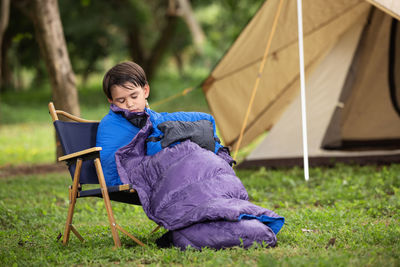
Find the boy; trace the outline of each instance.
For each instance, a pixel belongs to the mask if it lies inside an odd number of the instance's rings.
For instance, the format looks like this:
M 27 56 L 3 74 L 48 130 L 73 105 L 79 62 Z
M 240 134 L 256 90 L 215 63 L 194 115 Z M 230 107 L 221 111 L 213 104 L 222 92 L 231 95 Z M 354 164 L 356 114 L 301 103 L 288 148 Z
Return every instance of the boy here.
M 214 120 L 211 115 L 193 112 L 179 112 L 167 114 L 155 112 L 148 108 L 147 101 L 150 92 L 150 88 L 144 70 L 137 64 L 133 62 L 123 62 L 111 68 L 105 75 L 103 81 L 103 90 L 109 103 L 111 104 L 109 113 L 103 118 L 98 128 L 96 145 L 103 148 L 100 153 L 100 157 L 107 185 L 122 185 L 117 169 L 115 158 L 115 153 L 121 148 L 129 144 L 139 131 L 146 124 L 147 118 L 147 114 L 152 122 L 154 130 L 147 143 L 147 154 L 152 155 L 164 148 L 174 144 L 185 139 L 189 139 L 197 144 L 214 152 L 225 159 L 228 163 L 233 164 L 233 161 L 229 154 L 228 150 L 221 145 L 216 134 Z M 160 129 L 164 129 L 163 133 Z
M 98 128 L 96 146 L 103 147 L 100 153 L 100 157 L 107 185 L 109 186 L 122 184 L 119 177 L 115 161 L 115 152 L 120 148 L 128 144 L 139 131 L 145 118 L 143 115 L 150 90 L 144 71 L 140 66 L 132 62 L 125 62 L 112 67 L 105 75 L 103 81 L 103 90 L 108 100 L 111 105 L 109 113 L 103 118 Z M 136 116 L 133 112 L 130 116 L 130 111 L 137 112 Z
M 150 219 L 170 231 L 163 235 L 157 242 L 160 247 L 173 245 L 185 249 L 189 246 L 198 249 L 208 247 L 217 249 L 235 246 L 250 247 L 255 242 L 275 246 L 277 241 L 276 235 L 284 224 L 284 218 L 271 211 L 248 202 L 248 194 L 240 180 L 235 174 L 231 166 L 233 162 L 228 150 L 219 143 L 213 117 L 208 114 L 196 112 L 157 113 L 146 107 L 146 100 L 149 95 L 150 89 L 143 68 L 132 62 L 125 62 L 117 65 L 107 72 L 103 81 L 103 89 L 111 105 L 109 113 L 104 117 L 99 125 L 96 145 L 103 147 L 100 157 L 107 185 L 131 184 L 138 194 L 144 211 Z

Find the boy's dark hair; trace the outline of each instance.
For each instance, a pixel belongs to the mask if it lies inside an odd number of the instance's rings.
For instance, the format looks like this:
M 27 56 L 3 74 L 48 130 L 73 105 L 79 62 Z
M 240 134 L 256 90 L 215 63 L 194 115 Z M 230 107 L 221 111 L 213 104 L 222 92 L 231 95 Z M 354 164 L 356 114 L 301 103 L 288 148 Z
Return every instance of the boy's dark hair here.
M 105 75 L 103 79 L 103 90 L 106 95 L 109 99 L 112 99 L 111 90 L 114 85 L 124 86 L 125 83 L 128 82 L 132 83 L 135 86 L 139 86 L 144 87 L 148 83 L 147 80 L 146 75 L 143 69 L 137 64 L 133 62 L 127 62 L 119 63 L 110 69 Z

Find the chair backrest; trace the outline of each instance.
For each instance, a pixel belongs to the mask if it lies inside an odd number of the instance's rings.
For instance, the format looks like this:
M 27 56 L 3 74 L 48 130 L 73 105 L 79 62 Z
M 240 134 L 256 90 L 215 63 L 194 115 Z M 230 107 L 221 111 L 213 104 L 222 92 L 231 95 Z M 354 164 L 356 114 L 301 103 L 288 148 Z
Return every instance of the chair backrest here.
M 96 146 L 96 138 L 99 122 L 85 120 L 62 111 L 55 110 L 54 105 L 50 102 L 49 107 L 50 113 L 53 119 L 53 123 L 63 151 L 64 155 L 73 153 Z M 83 162 L 81 170 L 80 180 L 80 184 L 99 184 L 96 171 L 93 160 L 88 160 Z M 73 179 L 76 166 L 75 162 L 68 165 L 72 180 Z M 70 119 L 80 121 L 62 121 L 58 119 L 58 114 L 64 115 Z
M 64 154 L 69 154 L 93 147 L 96 145 L 96 140 L 97 130 L 99 123 L 68 122 L 57 120 L 54 124 L 56 131 L 61 143 Z
M 93 147 L 95 147 L 96 143 L 97 128 L 99 123 L 70 122 L 58 121 L 53 122 L 62 147 L 64 154 L 69 154 Z M 83 162 L 81 170 L 80 181 L 79 179 L 80 184 L 98 184 L 98 180 L 94 164 L 92 160 L 88 160 Z M 76 164 L 70 164 L 69 169 L 72 179 L 73 179 L 75 171 Z

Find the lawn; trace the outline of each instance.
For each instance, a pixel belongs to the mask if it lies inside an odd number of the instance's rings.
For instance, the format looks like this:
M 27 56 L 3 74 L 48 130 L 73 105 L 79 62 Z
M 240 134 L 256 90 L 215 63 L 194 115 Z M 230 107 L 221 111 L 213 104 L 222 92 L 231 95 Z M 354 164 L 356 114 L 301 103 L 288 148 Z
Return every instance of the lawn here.
M 331 168 L 310 168 L 310 182 L 304 182 L 302 168 L 274 170 L 262 168 L 253 170 L 235 170 L 247 189 L 251 201 L 260 206 L 271 209 L 286 218 L 286 223 L 278 235 L 278 247 L 272 248 L 254 247 L 246 250 L 239 247 L 217 251 L 207 248 L 200 252 L 191 249 L 184 251 L 174 248 L 162 249 L 156 248 L 155 241 L 165 230 L 150 234 L 155 224 L 148 220 L 140 206 L 131 206 L 119 203 L 112 203 L 117 222 L 147 244 L 146 248 L 139 247 L 131 240 L 121 235 L 123 247 L 115 251 L 102 199 L 79 199 L 74 218 L 74 224 L 87 241 L 83 244 L 72 234 L 69 246 L 63 246 L 56 238 L 63 231 L 68 205 L 68 186 L 72 183 L 67 172 L 2 177 L 1 170 L 10 166 L 48 164 L 54 163 L 54 134 L 46 105 L 51 99 L 48 88 L 40 88 L 35 91 L 2 94 L 0 103 L 0 266 L 53 266 L 57 265 L 128 266 L 144 265 L 241 266 L 400 266 L 400 165 L 380 166 L 367 166 L 337 165 Z M 79 89 L 82 117 L 100 120 L 107 111 L 107 105 L 98 83 Z M 149 105 L 189 87 L 198 84 L 201 80 L 200 74 L 190 80 L 178 82 L 178 77 L 167 83 L 163 77 L 151 84 L 154 96 Z M 165 111 L 188 110 L 208 111 L 202 92 L 198 90 L 153 109 Z M 249 149 L 240 150 L 240 158 L 244 157 Z
M 141 207 L 116 203 L 112 203 L 117 221 L 147 244 L 146 248 L 140 247 L 126 237 L 122 237 L 123 248 L 117 250 L 113 250 L 113 241 L 108 226 L 107 217 L 102 200 L 88 199 L 78 200 L 74 221 L 77 228 L 87 241 L 82 244 L 73 234 L 68 246 L 64 247 L 57 239 L 58 234 L 63 231 L 67 210 L 67 187 L 70 183 L 67 173 L 48 174 L 39 176 L 35 175 L 1 178 L 0 184 L 0 261 L 2 266 L 106 265 L 130 266 L 139 265 L 185 265 L 206 266 L 225 265 L 229 266 L 248 265 L 271 266 L 275 265 L 294 266 L 398 266 L 400 262 L 400 165 L 359 167 L 355 166 L 338 165 L 333 168 L 311 168 L 309 183 L 303 180 L 302 170 L 298 168 L 283 170 L 240 170 L 236 172 L 247 189 L 252 202 L 275 211 L 286 218 L 286 224 L 278 235 L 278 246 L 274 248 L 255 247 L 247 250 L 238 248 L 217 251 L 210 249 L 205 249 L 201 252 L 190 249 L 184 252 L 174 248 L 168 249 L 158 249 L 153 242 L 166 230 L 151 235 L 150 232 L 156 225 L 147 219 Z

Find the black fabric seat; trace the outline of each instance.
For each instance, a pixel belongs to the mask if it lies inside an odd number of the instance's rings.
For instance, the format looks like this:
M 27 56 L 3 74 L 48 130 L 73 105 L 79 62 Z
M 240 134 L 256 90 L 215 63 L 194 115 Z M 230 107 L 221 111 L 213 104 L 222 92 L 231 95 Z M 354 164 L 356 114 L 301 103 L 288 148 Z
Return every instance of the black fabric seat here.
M 137 191 L 132 192 L 133 188 L 132 189 L 132 185 L 128 185 L 127 184 L 128 188 L 121 188 L 121 186 L 109 186 L 107 187 L 110 200 L 136 205 L 141 205 L 140 200 L 136 192 Z M 92 189 L 81 191 L 78 192 L 78 197 L 97 197 L 102 198 L 102 195 L 101 188 L 96 188 L 98 189 Z

